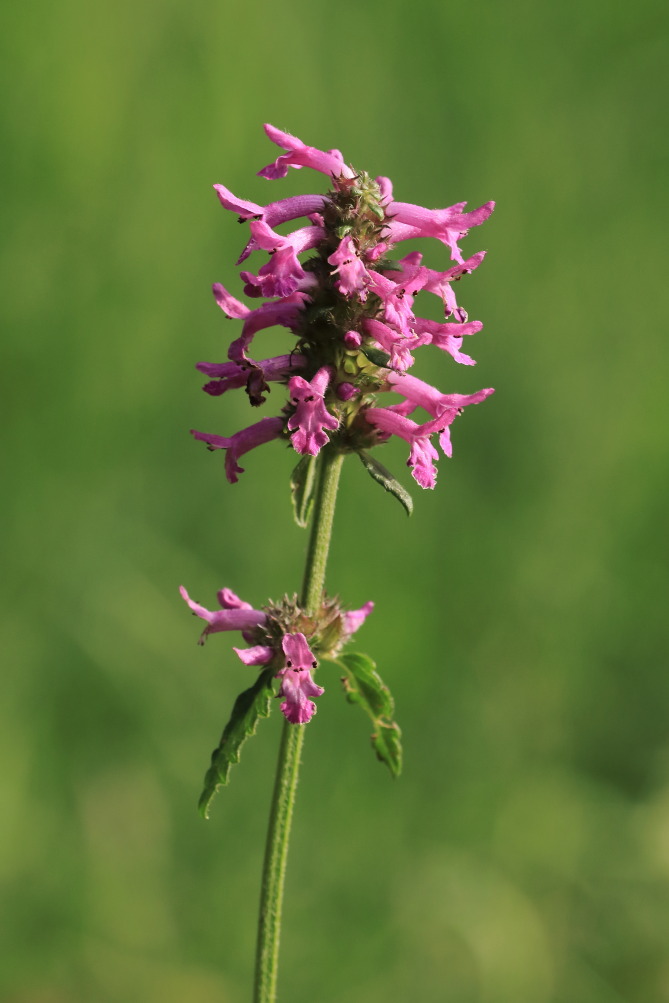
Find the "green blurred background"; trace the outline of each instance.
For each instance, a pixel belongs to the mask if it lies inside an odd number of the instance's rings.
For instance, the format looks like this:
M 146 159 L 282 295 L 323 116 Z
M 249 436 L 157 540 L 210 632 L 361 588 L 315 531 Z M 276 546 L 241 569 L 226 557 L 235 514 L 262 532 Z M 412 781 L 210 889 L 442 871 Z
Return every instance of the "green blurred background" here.
M 222 460 L 191 441 L 189 427 L 229 434 L 253 419 L 243 394 L 213 400 L 200 392 L 196 360 L 222 361 L 238 324 L 225 322 L 209 294 L 212 280 L 240 291 L 234 264 L 245 234 L 215 200 L 213 182 L 260 203 L 325 184 L 306 170 L 271 184 L 254 174 L 277 155 L 260 128 L 266 120 L 321 148 L 338 147 L 353 165 L 392 177 L 397 199 L 435 206 L 497 199 L 498 209 L 464 244 L 466 254 L 488 248 L 486 264 L 457 287 L 461 303 L 486 326 L 469 346 L 479 366 L 470 370 L 429 349 L 415 371 L 451 393 L 495 385 L 496 396 L 456 422 L 453 460 L 441 460 L 437 491 L 419 492 L 411 522 L 351 458 L 346 465 L 328 582 L 349 604 L 378 603 L 356 646 L 374 657 L 396 697 L 407 752 L 404 776 L 394 783 L 368 750 L 368 723 L 342 699 L 334 672 L 309 730 L 288 876 L 280 998 L 291 1003 L 382 1003 L 651 1003 L 669 999 L 669 678 L 667 671 L 667 443 L 665 294 L 667 6 L 659 2 L 471 3 L 291 3 L 240 5 L 128 0 L 102 5 L 34 2 L 7 10 L 1 46 L 3 164 L 2 307 L 6 319 L 3 526 L 7 531 L 3 603 L 2 784 L 0 866 L 5 899 L 0 996 L 9 1003 L 235 1003 L 249 999 L 260 863 L 281 715 L 263 722 L 205 825 L 195 810 L 200 781 L 233 699 L 250 678 L 223 636 L 198 650 L 198 627 L 177 596 L 182 582 L 206 605 L 224 583 L 255 604 L 299 587 L 305 536 L 292 522 L 286 482 L 295 457 L 274 443 L 249 456 L 239 484 L 225 483 Z M 405 447 L 398 444 L 381 457 L 406 480 Z M 426 263 L 446 269 L 447 253 L 433 241 Z M 269 355 L 285 336 L 271 331 L 258 340 Z

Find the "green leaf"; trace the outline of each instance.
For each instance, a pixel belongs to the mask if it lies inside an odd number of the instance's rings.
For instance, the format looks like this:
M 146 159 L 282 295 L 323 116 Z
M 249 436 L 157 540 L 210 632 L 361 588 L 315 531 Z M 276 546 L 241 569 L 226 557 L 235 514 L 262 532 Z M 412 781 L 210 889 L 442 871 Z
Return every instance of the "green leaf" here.
M 399 776 L 402 765 L 401 730 L 393 720 L 394 710 L 394 701 L 389 690 L 377 673 L 375 664 L 368 656 L 358 653 L 350 653 L 339 656 L 337 663 L 342 666 L 346 674 L 341 680 L 348 702 L 360 705 L 372 721 L 374 729 L 371 736 L 371 742 L 378 759 L 387 765 L 393 776 Z
M 413 502 L 411 496 L 395 477 L 380 463 L 363 450 L 359 450 L 358 454 L 363 464 L 372 478 L 381 485 L 401 503 L 409 516 L 411 516 L 413 509 Z
M 235 701 L 230 719 L 224 729 L 219 745 L 212 753 L 211 764 L 204 778 L 204 787 L 199 800 L 199 809 L 204 818 L 208 818 L 211 801 L 220 786 L 227 784 L 229 771 L 232 764 L 239 762 L 241 746 L 250 735 L 254 734 L 260 717 L 267 717 L 270 712 L 271 700 L 273 696 L 272 681 L 273 673 L 271 669 L 261 672 L 254 685 L 240 694 Z
M 365 346 L 361 346 L 360 351 L 375 365 L 384 368 L 389 368 L 390 356 L 389 354 L 381 350 Z
M 316 481 L 316 475 L 318 460 L 318 456 L 304 455 L 292 472 L 290 482 L 294 517 L 297 524 L 303 528 L 307 526 L 313 503 L 313 498 Z

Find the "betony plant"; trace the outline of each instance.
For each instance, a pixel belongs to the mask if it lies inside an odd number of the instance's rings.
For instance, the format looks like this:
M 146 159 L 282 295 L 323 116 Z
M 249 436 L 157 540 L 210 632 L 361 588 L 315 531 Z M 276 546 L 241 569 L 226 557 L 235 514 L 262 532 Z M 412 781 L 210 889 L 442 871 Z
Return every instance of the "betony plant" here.
M 370 657 L 342 650 L 373 609 L 373 601 L 351 612 L 323 589 L 341 466 L 345 457 L 356 453 L 371 476 L 412 513 L 411 495 L 371 452 L 395 435 L 409 444 L 408 467 L 422 489 L 436 487 L 437 442 L 446 456 L 452 455 L 451 426 L 467 405 L 483 402 L 494 390 L 487 388 L 471 394 L 445 393 L 408 373 L 416 349 L 434 345 L 463 366 L 475 363 L 462 349 L 463 339 L 482 329 L 457 302 L 453 284 L 482 263 L 485 251 L 464 259 L 458 244 L 470 228 L 486 221 L 495 206 L 491 201 L 468 213 L 463 202 L 438 211 L 394 200 L 390 179 L 370 176 L 346 164 L 339 150 L 320 151 L 267 124 L 266 135 L 285 152 L 258 173 L 269 180 L 284 178 L 290 168 L 311 168 L 326 175 L 332 188 L 326 193 L 292 196 L 263 206 L 237 197 L 221 184 L 213 186 L 222 205 L 249 224 L 250 237 L 237 263 L 242 265 L 253 252 L 267 251 L 269 258 L 256 272 L 240 271 L 246 297 L 264 301 L 253 310 L 217 283 L 212 287 L 216 302 L 227 317 L 242 321 L 241 331 L 230 345 L 226 363 L 197 363 L 197 369 L 209 378 L 203 389 L 212 396 L 243 388 L 253 409 L 265 405 L 272 382 L 288 388 L 280 415 L 265 417 L 230 436 L 192 430 L 193 436 L 213 451 L 224 450 L 226 478 L 233 484 L 244 471 L 239 462 L 248 451 L 277 438 L 301 456 L 290 479 L 295 517 L 300 527 L 311 525 L 301 592 L 256 610 L 225 587 L 218 592 L 219 609 L 212 611 L 192 600 L 183 585 L 180 592 L 194 614 L 206 622 L 199 643 L 215 632 L 239 631 L 247 646 L 233 649 L 245 665 L 260 668 L 254 683 L 238 696 L 206 775 L 199 808 L 206 817 L 217 789 L 227 782 L 231 765 L 239 761 L 241 747 L 278 695 L 284 723 L 269 823 L 262 881 L 253 1003 L 275 1001 L 284 876 L 304 731 L 325 688 L 313 679 L 321 660 L 336 663 L 349 701 L 362 707 L 372 721 L 372 749 L 396 777 L 401 769 L 400 729 L 394 720 L 394 701 Z M 432 236 L 448 248 L 454 265 L 442 272 L 424 266 L 419 251 L 393 258 L 401 241 Z M 296 337 L 292 352 L 259 361 L 249 355 L 256 332 L 279 324 Z M 414 298 L 425 290 L 443 301 L 443 322 L 415 316 Z M 284 236 L 275 227 L 300 218 L 305 224 Z

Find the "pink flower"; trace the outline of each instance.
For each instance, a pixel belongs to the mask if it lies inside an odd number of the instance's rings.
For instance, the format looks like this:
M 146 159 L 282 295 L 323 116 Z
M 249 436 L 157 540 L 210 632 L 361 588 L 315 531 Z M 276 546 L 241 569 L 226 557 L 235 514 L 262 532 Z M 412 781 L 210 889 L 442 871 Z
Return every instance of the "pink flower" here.
M 432 421 L 420 425 L 409 418 L 397 408 L 369 408 L 365 415 L 367 420 L 384 434 L 396 434 L 410 444 L 410 455 L 407 464 L 411 469 L 412 475 L 422 488 L 435 488 L 437 472 L 435 462 L 439 456 L 430 439 L 433 434 L 439 433 L 439 441 L 446 456 L 452 456 L 450 426 L 465 405 L 481 402 L 494 391 L 489 388 L 470 395 L 442 395 L 434 388 L 406 374 L 396 376 L 392 374 L 387 378 L 392 387 L 404 393 L 412 409 L 420 405 L 435 415 Z
M 357 294 L 360 300 L 364 301 L 367 296 L 367 286 L 370 280 L 369 274 L 358 254 L 352 238 L 350 235 L 343 238 L 337 249 L 327 260 L 333 266 L 333 273 L 339 275 L 335 281 L 335 286 L 342 295 L 350 297 Z
M 219 591 L 217 596 L 222 609 L 211 611 L 192 600 L 184 586 L 180 586 L 180 593 L 191 609 L 196 615 L 206 621 L 206 625 L 198 641 L 202 646 L 210 633 L 232 630 L 240 630 L 246 640 L 250 640 L 253 631 L 266 623 L 267 615 L 263 612 L 254 610 L 251 605 L 243 601 L 227 588 Z M 270 657 L 273 653 L 269 647 Z
M 302 217 L 307 217 L 322 210 L 328 200 L 327 196 L 320 194 L 308 194 L 289 197 L 263 206 L 236 197 L 225 186 L 215 183 L 214 188 L 223 207 L 238 214 L 240 221 L 255 219 L 262 219 L 271 227 Z
M 364 329 L 390 357 L 389 364 L 390 368 L 403 371 L 411 367 L 415 360 L 411 354 L 411 350 L 430 342 L 429 336 L 420 336 L 411 332 L 405 335 L 394 330 L 380 320 L 369 318 L 364 321 Z
M 275 161 L 258 172 L 260 176 L 270 179 L 276 179 L 286 177 L 289 167 L 300 168 L 306 166 L 331 176 L 337 177 L 354 178 L 355 174 L 344 162 L 341 154 L 337 149 L 324 152 L 312 147 L 306 146 L 301 140 L 266 123 L 264 128 L 269 139 L 288 152 L 278 157 Z
M 250 227 L 254 241 L 258 248 L 269 251 L 271 256 L 269 262 L 261 267 L 257 277 L 247 271 L 241 272 L 241 277 L 247 284 L 245 291 L 249 295 L 269 297 L 273 296 L 286 297 L 298 289 L 307 289 L 316 282 L 315 277 L 305 272 L 297 256 L 301 252 L 314 248 L 324 239 L 324 228 L 317 226 L 303 227 L 284 237 L 276 233 L 263 220 L 250 222 Z
M 374 601 L 369 601 L 359 609 L 354 611 L 348 611 L 344 613 L 344 632 L 342 640 L 345 642 L 362 626 L 368 615 L 374 610 Z
M 198 362 L 195 367 L 204 374 L 215 378 L 203 386 L 203 390 L 212 396 L 219 396 L 231 389 L 245 387 L 253 406 L 257 406 L 263 403 L 266 397 L 262 396 L 268 389 L 268 382 L 280 381 L 290 374 L 301 368 L 304 363 L 304 357 L 298 354 L 279 356 L 260 361 L 247 360 L 241 363 L 229 361 L 225 363 L 214 363 Z
M 328 367 L 321 367 L 310 382 L 299 376 L 292 377 L 288 384 L 291 401 L 296 407 L 294 414 L 288 419 L 287 426 L 289 430 L 294 430 L 292 437 L 293 446 L 298 453 L 316 455 L 329 440 L 325 429 L 335 430 L 338 426 L 338 420 L 325 407 L 323 396 L 331 377 L 331 372 Z
M 483 223 L 493 211 L 495 203 L 489 202 L 475 210 L 463 213 L 466 202 L 458 203 L 445 209 L 433 210 L 407 203 L 391 202 L 388 207 L 388 215 L 392 218 L 389 226 L 391 242 L 418 237 L 434 237 L 450 247 L 452 259 L 462 263 L 463 259 L 457 241 L 466 235 L 471 227 Z
M 273 439 L 280 437 L 284 429 L 283 419 L 277 418 L 266 418 L 238 432 L 231 437 L 227 437 L 191 430 L 191 434 L 198 440 L 206 442 L 210 450 L 219 449 L 226 449 L 225 463 L 226 477 L 230 483 L 237 483 L 238 475 L 245 470 L 239 466 L 237 461 L 243 454 L 260 445 Z
M 469 321 L 465 323 L 442 323 L 418 317 L 416 324 L 416 331 L 424 336 L 426 341 L 448 352 L 458 363 L 466 365 L 475 365 L 475 360 L 460 351 L 463 337 L 479 332 L 484 325 L 479 321 Z
M 463 407 L 481 402 L 494 392 L 492 388 L 487 388 L 470 395 L 452 394 L 443 394 L 434 387 L 417 378 L 405 373 L 390 373 L 387 379 L 389 387 L 401 394 L 415 407 L 421 407 L 435 418 L 442 416 L 447 412 L 452 415 L 452 420 L 460 413 Z
M 370 288 L 382 300 L 384 308 L 384 320 L 401 334 L 407 337 L 412 334 L 415 323 L 415 318 L 412 312 L 414 293 L 408 291 L 409 282 L 405 284 L 397 282 L 378 272 L 374 272 L 370 277 Z M 416 276 L 412 289 L 419 290 L 424 280 Z
M 232 361 L 241 362 L 247 360 L 246 352 L 257 331 L 279 325 L 294 330 L 298 324 L 305 300 L 305 293 L 295 292 L 283 299 L 266 303 L 254 310 L 248 310 L 244 322 L 241 335 L 231 343 L 228 352 L 228 356 Z
M 286 659 L 285 667 L 277 673 L 276 677 L 282 679 L 279 696 L 284 698 L 280 708 L 287 720 L 294 724 L 303 724 L 308 722 L 316 711 L 316 706 L 311 697 L 318 697 L 324 692 L 323 688 L 314 683 L 310 671 L 316 668 L 318 664 L 307 643 L 305 635 L 301 633 L 283 635 L 282 646 Z

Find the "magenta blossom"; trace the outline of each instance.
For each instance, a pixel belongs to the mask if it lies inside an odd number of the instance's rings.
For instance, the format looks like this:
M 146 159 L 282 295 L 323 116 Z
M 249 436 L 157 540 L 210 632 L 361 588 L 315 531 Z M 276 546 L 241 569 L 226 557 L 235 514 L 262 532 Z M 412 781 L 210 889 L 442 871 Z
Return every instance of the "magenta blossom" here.
M 481 402 L 495 391 L 489 388 L 470 395 L 442 395 L 428 384 L 407 375 L 396 377 L 390 375 L 389 380 L 394 389 L 407 394 L 407 401 L 412 407 L 421 406 L 436 416 L 430 421 L 420 425 L 394 408 L 369 408 L 366 413 L 367 420 L 387 438 L 390 433 L 402 438 L 410 444 L 410 455 L 407 463 L 416 482 L 423 488 L 433 488 L 436 483 L 437 470 L 434 464 L 439 455 L 430 440 L 432 434 L 439 433 L 439 442 L 445 454 L 450 457 L 452 453 L 450 426 L 465 405 Z
M 184 586 L 180 586 L 180 593 L 193 612 L 207 623 L 197 643 L 204 644 L 209 634 L 224 631 L 239 630 L 247 641 L 256 628 L 265 624 L 267 620 L 266 613 L 255 610 L 247 603 L 243 601 L 227 588 L 221 590 L 216 594 L 222 609 L 211 611 L 192 600 Z M 271 657 L 272 649 L 268 649 Z
M 329 439 L 324 429 L 334 430 L 339 422 L 326 408 L 324 402 L 324 394 L 331 377 L 331 372 L 326 366 L 318 371 L 310 382 L 299 376 L 292 377 L 288 385 L 291 401 L 297 408 L 287 423 L 288 430 L 295 430 L 292 439 L 294 447 L 298 453 L 316 455 Z
M 310 672 L 316 668 L 318 663 L 310 649 L 303 633 L 285 634 L 282 640 L 282 646 L 286 659 L 285 667 L 275 674 L 282 680 L 279 696 L 284 698 L 280 708 L 287 720 L 294 724 L 303 724 L 308 722 L 316 711 L 316 706 L 311 697 L 318 697 L 324 692 L 323 688 L 314 683 Z
M 334 285 L 343 296 L 351 296 L 357 294 L 360 300 L 364 301 L 367 297 L 367 287 L 370 282 L 370 276 L 365 266 L 359 256 L 352 238 L 349 234 L 342 240 L 337 249 L 327 260 L 333 266 L 333 273 L 339 273 Z
M 191 430 L 191 434 L 198 440 L 206 442 L 211 450 L 218 449 L 226 450 L 225 468 L 227 478 L 230 483 L 236 483 L 239 474 L 244 472 L 237 462 L 240 456 L 258 446 L 281 436 L 283 432 L 283 420 L 279 418 L 265 418 L 257 423 L 242 430 L 231 437 L 227 437 Z
M 334 177 L 355 178 L 355 172 L 344 163 L 342 155 L 337 149 L 324 152 L 304 144 L 301 140 L 270 125 L 265 125 L 265 131 L 270 140 L 288 152 L 257 173 L 261 176 L 270 179 L 284 178 L 287 174 L 289 167 L 300 168 L 306 166 Z

